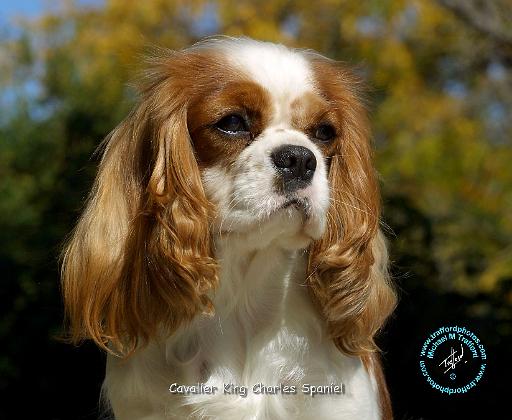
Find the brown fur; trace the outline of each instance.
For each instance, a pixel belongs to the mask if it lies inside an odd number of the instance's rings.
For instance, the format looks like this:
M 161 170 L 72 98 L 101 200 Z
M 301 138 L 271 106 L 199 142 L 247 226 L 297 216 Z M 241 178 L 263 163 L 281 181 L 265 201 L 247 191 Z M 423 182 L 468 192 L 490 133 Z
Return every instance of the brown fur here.
M 328 215 L 328 224 L 324 237 L 311 246 L 309 262 L 309 282 L 311 291 L 328 323 L 328 330 L 339 349 L 348 355 L 365 355 L 376 350 L 374 336 L 394 308 L 395 296 L 389 282 L 385 265 L 386 257 L 386 248 L 379 230 L 380 196 L 375 172 L 373 168 L 367 114 L 360 98 L 361 81 L 343 66 L 312 53 L 310 56 L 320 93 L 335 109 L 341 124 L 340 138 L 330 159 L 329 178 L 332 202 Z
M 387 387 L 380 357 L 378 353 L 372 353 L 362 357 L 364 365 L 369 374 L 372 374 L 376 381 L 379 399 L 379 406 L 381 414 L 381 420 L 393 420 L 393 414 L 391 400 Z
M 337 112 L 336 103 L 329 100 L 316 92 L 309 92 L 293 101 L 291 105 L 292 109 L 292 123 L 293 127 L 306 133 L 314 141 L 314 137 L 316 130 L 320 124 L 331 124 L 336 130 L 336 137 L 331 141 L 325 142 L 315 141 L 325 156 L 329 157 L 336 153 L 338 144 L 341 140 L 342 124 L 339 113 Z
M 212 134 L 212 125 L 229 110 L 248 112 L 253 139 L 266 126 L 271 114 L 267 92 L 225 65 L 225 60 L 209 51 L 194 49 L 181 52 L 164 52 L 152 60 L 140 87 L 140 104 L 109 136 L 97 178 L 86 207 L 63 254 L 62 285 L 71 342 L 78 342 L 89 337 L 105 350 L 125 355 L 158 336 L 161 328 L 170 334 L 199 313 L 214 310 L 207 294 L 218 284 L 218 266 L 213 256 L 210 223 L 215 211 L 205 196 L 201 180 L 201 167 L 223 159 L 232 160 L 245 146 L 244 142 L 230 144 L 218 134 Z M 386 274 L 386 248 L 378 227 L 380 211 L 378 186 L 372 164 L 366 113 L 357 93 L 360 83 L 349 71 L 313 54 L 307 54 L 314 68 L 320 99 L 316 94 L 297 106 L 296 124 L 306 130 L 312 129 L 316 120 L 326 118 L 336 126 L 337 139 L 329 145 L 321 146 L 330 160 L 329 174 L 332 202 L 325 236 L 310 247 L 309 283 L 312 294 L 326 320 L 332 338 L 340 350 L 351 355 L 368 355 L 376 350 L 373 338 L 394 306 L 395 299 Z M 315 114 L 316 105 L 323 111 Z
M 269 94 L 262 87 L 251 81 L 238 80 L 230 81 L 222 91 L 216 90 L 212 92 L 207 92 L 191 104 L 188 113 L 188 125 L 198 160 L 201 165 L 211 166 L 220 162 L 228 165 L 233 162 L 245 147 L 260 134 L 271 118 L 272 109 Z M 218 131 L 213 125 L 223 117 L 232 114 L 239 114 L 248 121 L 250 135 L 246 138 L 234 138 Z
M 70 327 L 70 341 L 78 342 L 89 337 L 107 351 L 128 356 L 138 345 L 158 336 L 160 326 L 170 332 L 202 311 L 212 311 L 207 292 L 218 284 L 217 263 L 213 257 L 209 222 L 213 210 L 204 193 L 200 173 L 187 128 L 187 108 L 189 99 L 222 86 L 229 71 L 221 61 L 202 51 L 166 52 L 151 60 L 150 67 L 140 85 L 140 104 L 105 140 L 106 147 L 95 183 L 86 207 L 63 254 L 62 286 L 67 319 Z

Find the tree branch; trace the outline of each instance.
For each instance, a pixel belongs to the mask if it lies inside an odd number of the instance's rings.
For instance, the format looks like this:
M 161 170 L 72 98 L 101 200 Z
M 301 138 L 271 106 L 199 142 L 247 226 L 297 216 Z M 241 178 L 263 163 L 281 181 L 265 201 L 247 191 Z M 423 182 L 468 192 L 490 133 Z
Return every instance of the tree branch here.
M 439 4 L 450 10 L 459 18 L 482 33 L 487 35 L 497 41 L 512 45 L 512 2 L 509 0 L 437 0 Z

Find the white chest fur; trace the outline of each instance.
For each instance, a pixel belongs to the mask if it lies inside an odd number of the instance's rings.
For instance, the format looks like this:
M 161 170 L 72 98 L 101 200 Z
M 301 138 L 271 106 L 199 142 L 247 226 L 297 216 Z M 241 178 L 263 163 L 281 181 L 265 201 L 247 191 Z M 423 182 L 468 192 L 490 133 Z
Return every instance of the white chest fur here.
M 109 356 L 104 390 L 118 419 L 165 419 L 170 418 L 249 419 L 380 419 L 375 384 L 358 358 L 348 357 L 340 353 L 329 339 L 323 324 L 311 302 L 305 282 L 307 257 L 303 251 L 287 251 L 275 243 L 260 249 L 244 250 L 247 241 L 237 243 L 231 237 L 229 249 L 221 240 L 216 246 L 221 266 L 220 287 L 213 298 L 216 310 L 215 317 L 199 316 L 191 324 L 182 328 L 170 338 L 152 343 L 124 362 Z M 307 385 L 322 386 L 327 394 L 309 395 Z M 262 387 L 278 392 L 275 394 L 261 393 Z M 195 384 L 196 388 L 183 387 Z

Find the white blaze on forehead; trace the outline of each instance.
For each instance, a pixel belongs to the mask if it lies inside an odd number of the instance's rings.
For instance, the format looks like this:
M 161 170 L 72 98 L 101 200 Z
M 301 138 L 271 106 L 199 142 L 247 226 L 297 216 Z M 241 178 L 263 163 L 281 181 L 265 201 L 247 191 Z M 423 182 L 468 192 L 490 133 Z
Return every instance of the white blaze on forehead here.
M 221 43 L 221 48 L 225 50 L 227 60 L 234 66 L 240 69 L 254 81 L 266 89 L 272 96 L 276 104 L 288 105 L 306 92 L 314 91 L 313 74 L 308 62 L 303 55 L 284 46 L 270 43 L 245 39 L 229 39 Z

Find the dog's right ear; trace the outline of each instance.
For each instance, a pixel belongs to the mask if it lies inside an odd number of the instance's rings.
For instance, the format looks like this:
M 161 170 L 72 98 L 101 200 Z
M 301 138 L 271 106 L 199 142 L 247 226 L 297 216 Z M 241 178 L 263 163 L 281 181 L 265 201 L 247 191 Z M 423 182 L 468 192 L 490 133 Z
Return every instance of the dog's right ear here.
M 105 140 L 105 149 L 94 185 L 85 209 L 63 253 L 62 286 L 66 316 L 70 332 L 70 340 L 75 343 L 90 338 L 105 350 L 123 355 L 130 354 L 139 345 L 156 336 L 161 328 L 171 332 L 200 312 L 211 310 L 211 303 L 206 294 L 217 284 L 217 265 L 212 253 L 209 226 L 209 219 L 212 209 L 205 195 L 187 127 L 187 99 L 172 71 L 174 65 L 182 63 L 184 53 L 173 53 L 153 61 L 154 65 L 142 90 L 142 102 Z

